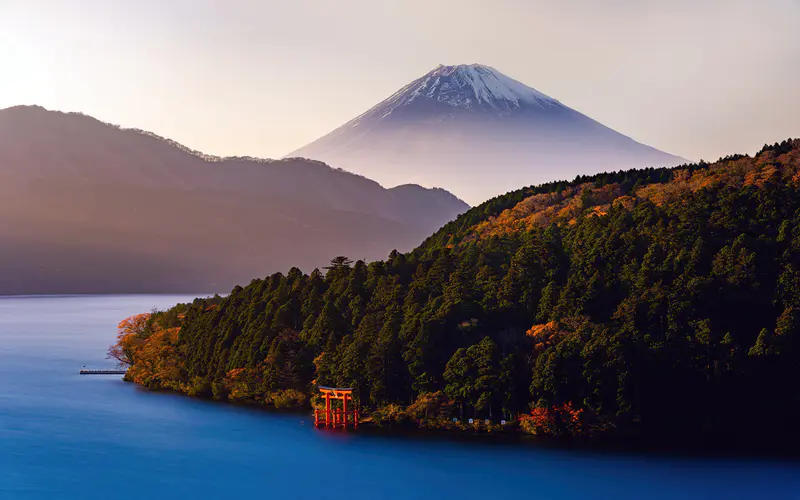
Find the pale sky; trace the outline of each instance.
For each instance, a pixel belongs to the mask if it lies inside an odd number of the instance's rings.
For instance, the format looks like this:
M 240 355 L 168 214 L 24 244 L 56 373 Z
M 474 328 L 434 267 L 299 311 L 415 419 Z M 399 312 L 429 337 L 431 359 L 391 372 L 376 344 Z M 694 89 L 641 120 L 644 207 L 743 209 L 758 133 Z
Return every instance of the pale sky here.
M 733 152 L 755 152 L 762 144 L 800 135 L 800 0 L 564 0 L 280 0 L 0 0 L 0 108 L 21 104 L 38 104 L 50 109 L 80 111 L 122 126 L 144 128 L 210 154 L 280 157 L 343 124 L 438 64 L 483 63 L 496 69 L 637 140 L 685 158 L 711 160 Z

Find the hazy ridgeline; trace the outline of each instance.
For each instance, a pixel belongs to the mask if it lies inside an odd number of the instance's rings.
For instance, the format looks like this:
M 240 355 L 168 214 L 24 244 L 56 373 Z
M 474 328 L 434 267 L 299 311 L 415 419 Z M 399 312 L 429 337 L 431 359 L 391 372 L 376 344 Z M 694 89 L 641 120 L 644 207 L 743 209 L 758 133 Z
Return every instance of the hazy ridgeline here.
M 16 107 L 0 111 L 0 289 L 0 294 L 129 292 L 223 291 L 254 276 L 294 266 L 309 270 L 342 253 L 370 259 L 380 258 L 393 249 L 410 250 L 427 235 L 468 208 L 466 204 L 446 191 L 409 185 L 386 189 L 371 180 L 314 161 L 297 159 L 271 161 L 248 158 L 217 158 L 201 154 L 147 132 L 120 129 L 83 115 L 52 112 L 36 107 Z

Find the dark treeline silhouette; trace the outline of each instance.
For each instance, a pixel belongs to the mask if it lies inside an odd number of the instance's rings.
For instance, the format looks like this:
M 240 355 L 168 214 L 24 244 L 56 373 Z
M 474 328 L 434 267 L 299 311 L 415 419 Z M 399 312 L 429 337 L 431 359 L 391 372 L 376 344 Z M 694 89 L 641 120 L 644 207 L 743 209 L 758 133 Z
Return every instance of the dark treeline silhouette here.
M 291 390 L 293 404 L 304 404 L 315 384 L 354 387 L 361 405 L 396 419 L 469 417 L 517 419 L 529 433 L 612 433 L 644 436 L 797 437 L 796 422 L 800 415 L 800 392 L 794 389 L 800 366 L 800 139 L 765 147 L 754 157 L 735 155 L 717 161 L 669 169 L 649 169 L 601 174 L 512 192 L 470 210 L 408 254 L 392 252 L 386 260 L 368 263 L 337 257 L 325 270 L 305 274 L 296 269 L 238 286 L 225 298 L 201 299 L 152 316 L 149 331 L 180 327 L 174 341 L 144 356 L 167 361 L 174 370 L 165 375 L 140 363 L 142 384 L 228 399 L 253 399 L 276 404 Z M 146 346 L 147 332 L 135 338 Z

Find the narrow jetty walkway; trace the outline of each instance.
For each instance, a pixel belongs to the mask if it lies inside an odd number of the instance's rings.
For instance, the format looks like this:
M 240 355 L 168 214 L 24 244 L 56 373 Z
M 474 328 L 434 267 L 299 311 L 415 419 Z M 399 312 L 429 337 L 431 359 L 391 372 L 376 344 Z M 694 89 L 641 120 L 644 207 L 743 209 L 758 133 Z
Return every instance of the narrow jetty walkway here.
M 111 369 L 81 369 L 78 374 L 85 375 L 124 375 L 127 370 Z

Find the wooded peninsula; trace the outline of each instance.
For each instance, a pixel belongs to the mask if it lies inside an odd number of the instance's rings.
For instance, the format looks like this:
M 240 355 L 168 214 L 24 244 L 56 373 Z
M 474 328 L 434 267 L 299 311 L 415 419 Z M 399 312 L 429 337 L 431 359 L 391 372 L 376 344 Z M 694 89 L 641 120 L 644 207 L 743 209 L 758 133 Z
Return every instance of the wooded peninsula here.
M 794 385 L 800 378 L 800 139 L 766 146 L 754 156 L 733 155 L 712 163 L 611 172 L 521 189 L 495 198 L 457 217 L 408 254 L 392 252 L 386 260 L 367 263 L 337 256 L 328 267 L 306 274 L 295 268 L 234 288 L 225 298 L 217 296 L 125 319 L 109 355 L 130 366 L 125 378 L 146 387 L 233 401 L 249 401 L 271 406 L 307 408 L 315 404 L 316 386 L 352 387 L 358 405 L 376 424 L 465 429 L 469 418 L 477 419 L 474 428 L 497 429 L 502 418 L 509 428 L 539 435 L 661 435 L 771 439 L 795 436 L 800 413 L 800 392 Z

